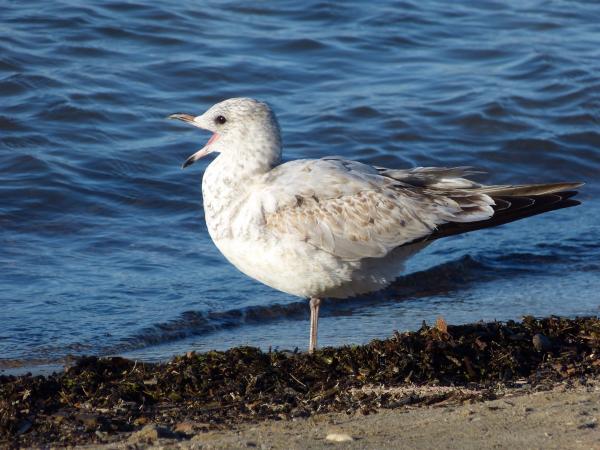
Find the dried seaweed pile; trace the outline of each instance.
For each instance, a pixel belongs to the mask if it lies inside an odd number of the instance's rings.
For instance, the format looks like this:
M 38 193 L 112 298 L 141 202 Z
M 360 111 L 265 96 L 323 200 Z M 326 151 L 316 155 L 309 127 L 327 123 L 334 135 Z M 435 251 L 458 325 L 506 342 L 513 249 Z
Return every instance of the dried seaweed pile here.
M 419 402 L 419 398 L 399 399 L 390 394 L 361 391 L 354 388 L 372 385 L 399 386 L 408 383 L 465 386 L 486 388 L 524 378 L 534 384 L 600 374 L 600 320 L 596 318 L 564 319 L 555 317 L 544 319 L 525 318 L 523 322 L 487 323 L 447 327 L 442 323 L 432 328 L 424 325 L 418 332 L 396 333 L 391 339 L 374 341 L 368 345 L 324 349 L 313 355 L 275 352 L 265 353 L 250 347 L 235 348 L 225 352 L 191 353 L 164 364 L 146 364 L 118 358 L 84 358 L 66 372 L 49 376 L 0 376 L 0 444 L 39 444 L 47 442 L 79 443 L 104 441 L 117 432 L 135 429 L 150 421 L 170 427 L 185 420 L 206 424 L 207 428 L 249 420 L 306 416 L 319 412 L 369 410 L 376 407 L 391 407 L 409 402 Z

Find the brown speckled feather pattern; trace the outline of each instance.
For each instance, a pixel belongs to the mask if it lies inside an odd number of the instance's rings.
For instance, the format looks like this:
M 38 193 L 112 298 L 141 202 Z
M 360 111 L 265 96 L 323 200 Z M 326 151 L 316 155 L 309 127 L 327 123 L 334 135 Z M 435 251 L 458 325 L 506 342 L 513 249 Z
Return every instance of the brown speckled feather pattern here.
M 267 230 L 281 236 L 293 236 L 345 260 L 353 260 L 369 257 L 382 257 L 397 247 L 502 224 L 540 213 L 579 204 L 571 199 L 580 183 L 507 186 L 485 186 L 464 177 L 477 173 L 470 167 L 442 168 L 418 168 L 407 170 L 388 169 L 335 158 L 325 158 L 320 160 L 298 160 L 280 166 L 271 171 L 268 181 L 270 191 L 265 197 L 264 219 Z M 276 208 L 269 208 L 269 194 L 277 198 Z M 294 186 L 294 192 L 289 191 L 288 186 Z

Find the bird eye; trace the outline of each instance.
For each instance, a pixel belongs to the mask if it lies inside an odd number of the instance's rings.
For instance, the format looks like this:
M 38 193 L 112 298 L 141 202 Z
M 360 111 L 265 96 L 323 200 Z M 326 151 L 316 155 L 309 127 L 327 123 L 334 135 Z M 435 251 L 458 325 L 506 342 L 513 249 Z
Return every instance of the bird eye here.
M 226 123 L 227 119 L 224 116 L 220 115 L 215 118 L 215 123 L 219 124 L 223 125 L 222 124 Z

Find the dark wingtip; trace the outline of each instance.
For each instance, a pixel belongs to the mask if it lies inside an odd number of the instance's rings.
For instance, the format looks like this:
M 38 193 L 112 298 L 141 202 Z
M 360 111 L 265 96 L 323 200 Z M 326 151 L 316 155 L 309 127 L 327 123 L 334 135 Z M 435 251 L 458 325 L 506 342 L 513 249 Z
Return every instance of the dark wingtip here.
M 485 220 L 472 222 L 448 222 L 439 226 L 435 232 L 421 240 L 431 240 L 481 229 L 501 225 L 543 213 L 580 205 L 581 201 L 571 198 L 578 194 L 579 191 L 569 190 L 547 194 L 526 196 L 500 196 L 492 198 L 498 201 L 494 215 L 490 218 Z
M 182 170 L 193 164 L 196 161 L 193 158 L 193 156 L 191 156 L 181 165 Z

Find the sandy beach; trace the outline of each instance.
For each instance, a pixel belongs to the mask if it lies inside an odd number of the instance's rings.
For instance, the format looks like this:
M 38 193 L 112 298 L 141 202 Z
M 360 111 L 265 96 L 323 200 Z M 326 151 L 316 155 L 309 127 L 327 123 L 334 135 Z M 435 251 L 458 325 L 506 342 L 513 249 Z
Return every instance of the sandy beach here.
M 190 431 L 185 439 L 157 438 L 161 431 L 150 425 L 138 432 L 122 436 L 121 440 L 107 445 L 88 447 L 103 449 L 132 447 L 130 446 L 196 449 L 259 448 L 263 449 L 380 448 L 407 449 L 470 449 L 493 448 L 554 449 L 600 449 L 600 383 L 596 380 L 586 380 L 584 384 L 569 387 L 565 384 L 558 384 L 548 391 L 531 392 L 521 389 L 509 389 L 501 398 L 489 401 L 440 404 L 433 406 L 401 407 L 393 410 L 380 410 L 368 415 L 360 413 L 348 414 L 342 413 L 319 415 L 306 419 L 276 421 L 270 420 L 257 424 L 247 424 L 230 430 L 202 431 L 204 425 L 185 421 L 178 428 Z M 422 388 L 420 395 L 433 395 L 436 389 Z

